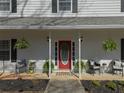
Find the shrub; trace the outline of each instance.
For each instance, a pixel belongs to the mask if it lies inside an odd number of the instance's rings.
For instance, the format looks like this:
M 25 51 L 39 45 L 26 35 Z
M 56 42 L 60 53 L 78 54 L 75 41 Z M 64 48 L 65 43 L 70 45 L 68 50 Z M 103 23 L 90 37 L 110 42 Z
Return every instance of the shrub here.
M 48 73 L 49 71 L 49 60 L 46 60 L 46 61 L 43 66 L 43 71 L 44 73 Z M 51 72 L 52 72 L 54 68 L 54 65 L 51 61 Z
M 109 90 L 110 89 L 114 91 L 115 90 L 117 86 L 115 85 L 117 84 L 112 81 L 108 81 L 110 82 L 107 82 L 106 86 Z
M 124 81 L 119 81 L 119 85 L 124 86 Z
M 96 87 L 100 87 L 101 85 L 100 81 L 96 80 L 92 80 L 92 85 Z

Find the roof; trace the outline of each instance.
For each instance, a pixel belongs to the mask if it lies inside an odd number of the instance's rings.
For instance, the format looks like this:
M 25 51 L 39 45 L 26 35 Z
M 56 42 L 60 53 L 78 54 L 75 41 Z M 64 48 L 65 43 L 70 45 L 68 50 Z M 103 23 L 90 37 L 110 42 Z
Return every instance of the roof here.
M 124 28 L 124 17 L 49 17 L 33 18 L 35 17 L 31 18 L 31 17 L 26 18 L 22 18 L 18 17 L 19 18 L 12 17 L 14 18 L 0 18 L 0 29 L 81 29 L 86 28 L 84 29 L 88 28 L 86 29 L 95 28 Z

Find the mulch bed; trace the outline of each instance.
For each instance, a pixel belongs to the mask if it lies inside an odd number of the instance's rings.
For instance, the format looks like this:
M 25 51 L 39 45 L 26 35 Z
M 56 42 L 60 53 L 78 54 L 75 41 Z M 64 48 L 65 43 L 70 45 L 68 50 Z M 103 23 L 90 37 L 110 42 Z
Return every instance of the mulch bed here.
M 24 79 L 17 80 L 19 79 L 15 80 L 0 80 L 0 91 L 10 91 L 8 92 L 15 91 L 21 92 L 28 91 L 40 91 L 40 93 L 44 93 L 45 90 L 49 81 L 49 79 L 35 79 L 31 80 L 27 79 L 28 80 Z
M 87 93 L 124 93 L 124 85 L 122 85 L 119 83 L 124 81 L 120 81 L 116 80 L 112 81 L 111 82 L 114 82 L 116 86 L 116 88 L 114 89 L 109 88 L 106 86 L 108 82 L 109 82 L 111 81 L 106 80 L 102 81 L 98 81 L 100 84 L 100 86 L 97 86 L 93 85 L 93 80 L 81 80 L 81 83 Z

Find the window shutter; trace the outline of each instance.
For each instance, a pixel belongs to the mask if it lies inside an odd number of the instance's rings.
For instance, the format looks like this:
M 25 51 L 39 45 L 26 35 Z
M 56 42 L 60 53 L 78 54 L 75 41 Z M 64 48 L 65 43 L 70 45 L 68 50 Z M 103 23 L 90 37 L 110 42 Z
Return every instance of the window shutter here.
M 124 12 L 124 0 L 121 0 L 121 12 Z
M 52 13 L 57 13 L 57 0 L 52 0 Z
M 57 61 L 58 49 L 58 42 L 55 42 L 55 64 L 57 67 Z
M 73 1 L 72 4 L 72 13 L 77 13 L 78 11 L 78 0 L 71 0 Z
M 11 62 L 16 62 L 17 58 L 17 49 L 14 47 L 17 40 L 15 39 L 11 39 Z
M 12 13 L 16 13 L 17 11 L 17 0 L 10 0 L 12 1 L 11 4 L 12 8 L 10 9 L 12 9 Z
M 72 55 L 73 63 L 75 66 L 75 42 L 72 42 Z

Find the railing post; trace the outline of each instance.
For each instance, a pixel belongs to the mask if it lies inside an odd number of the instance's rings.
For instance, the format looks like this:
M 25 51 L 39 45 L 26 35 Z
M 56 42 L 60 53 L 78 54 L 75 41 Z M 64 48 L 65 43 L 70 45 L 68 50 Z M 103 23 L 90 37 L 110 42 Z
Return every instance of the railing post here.
M 3 74 L 5 71 L 5 67 L 4 58 L 3 61 Z
M 49 78 L 51 78 L 51 32 L 49 32 Z
M 79 32 L 79 40 L 78 38 L 79 44 L 79 61 L 78 59 L 79 63 L 79 78 L 81 78 L 81 37 Z

